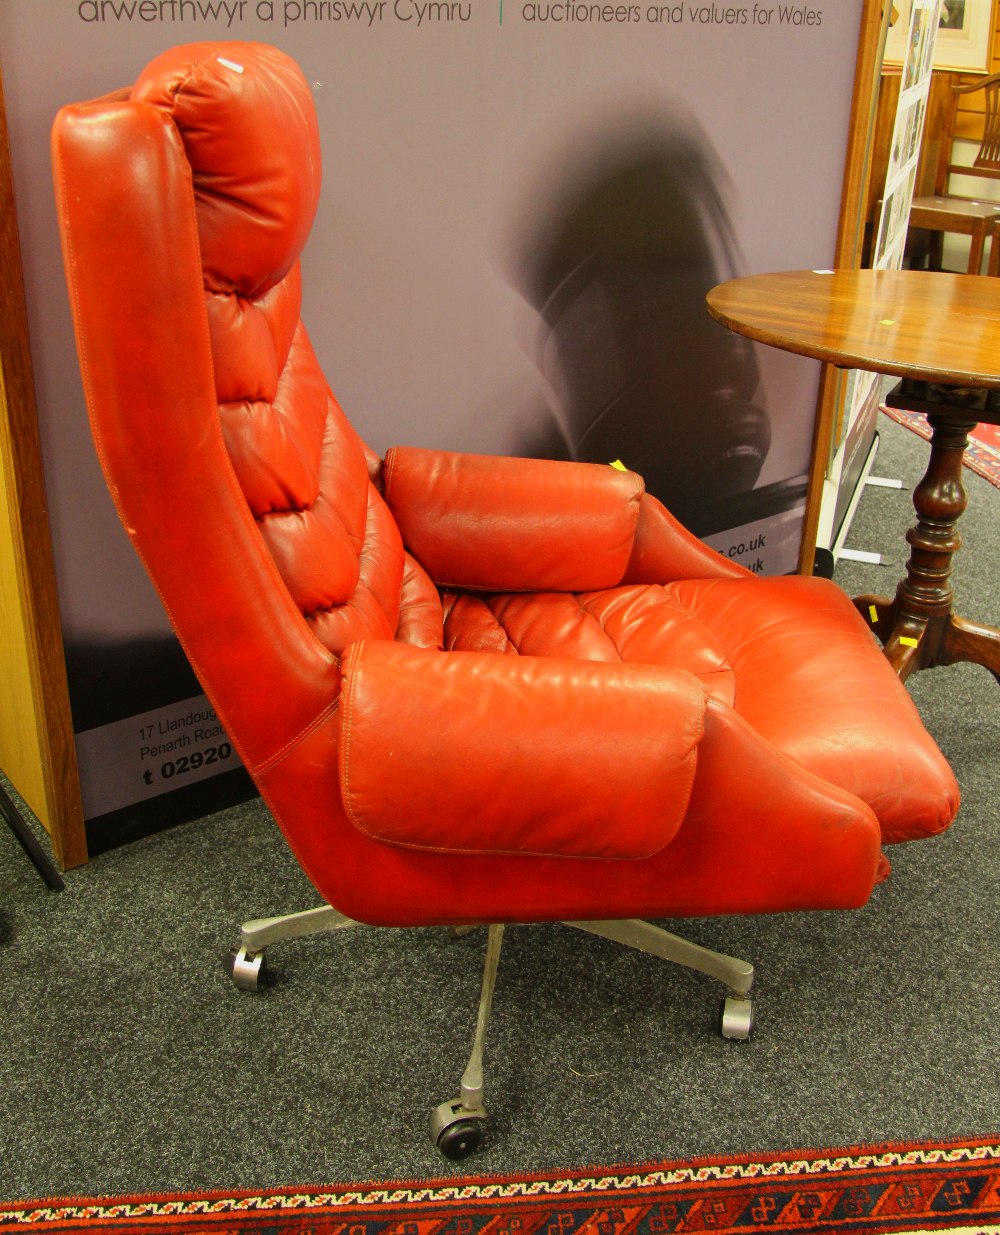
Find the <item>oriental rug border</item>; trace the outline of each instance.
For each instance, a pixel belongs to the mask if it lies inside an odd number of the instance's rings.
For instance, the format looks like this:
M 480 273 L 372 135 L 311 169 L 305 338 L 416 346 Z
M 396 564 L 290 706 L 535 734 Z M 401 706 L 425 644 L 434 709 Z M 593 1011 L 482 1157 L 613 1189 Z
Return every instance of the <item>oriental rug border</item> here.
M 426 1181 L 376 1182 L 268 1190 L 58 1199 L 0 1204 L 0 1232 L 74 1232 L 84 1230 L 165 1235 L 258 1232 L 306 1235 L 630 1235 L 662 1235 L 696 1231 L 727 1235 L 761 1231 L 870 1233 L 891 1232 L 901 1235 L 932 1231 L 1000 1233 L 1000 1136 L 982 1140 L 908 1143 L 726 1158 L 719 1157 L 542 1174 L 457 1176 Z

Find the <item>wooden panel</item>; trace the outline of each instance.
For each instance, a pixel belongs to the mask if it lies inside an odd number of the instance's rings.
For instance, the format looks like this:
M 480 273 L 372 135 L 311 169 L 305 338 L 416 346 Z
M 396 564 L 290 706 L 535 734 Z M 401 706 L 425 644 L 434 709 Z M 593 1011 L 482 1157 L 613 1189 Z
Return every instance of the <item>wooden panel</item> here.
M 51 831 L 42 766 L 43 758 L 38 736 L 40 727 L 33 694 L 23 602 L 22 555 L 12 516 L 13 477 L 10 444 L 5 433 L 9 420 L 3 381 L 0 373 L 0 533 L 0 700 L 0 766 L 35 813 Z
M 883 14 L 881 0 L 865 0 L 861 16 L 847 149 L 834 261 L 838 268 L 856 268 L 861 260 L 867 216 L 866 204 L 872 173 L 873 138 L 876 116 Z M 824 483 L 834 436 L 839 382 L 837 371 L 826 365 L 822 372 L 811 454 L 807 504 L 798 568 L 800 574 L 812 574 Z
M 76 762 L 42 468 L 3 91 L 0 78 L 0 386 L 0 454 L 3 514 L 0 518 L 0 568 L 4 581 L 0 612 L 0 638 L 5 644 L 0 672 L 0 761 L 20 792 L 50 832 L 57 860 L 66 868 L 87 861 L 82 805 Z
M 954 137 L 978 141 L 982 138 L 982 96 L 974 95 L 970 98 L 962 100 L 956 118 Z M 994 29 L 989 74 L 1000 73 L 1000 6 L 994 1 Z M 976 74 L 963 74 L 959 79 L 961 85 L 974 84 L 980 77 Z
M 960 75 L 948 72 L 934 72 L 932 76 L 928 99 L 924 130 L 919 158 L 917 180 L 914 186 L 914 197 L 933 195 L 938 182 L 942 155 L 942 142 L 950 117 L 954 86 L 961 84 Z

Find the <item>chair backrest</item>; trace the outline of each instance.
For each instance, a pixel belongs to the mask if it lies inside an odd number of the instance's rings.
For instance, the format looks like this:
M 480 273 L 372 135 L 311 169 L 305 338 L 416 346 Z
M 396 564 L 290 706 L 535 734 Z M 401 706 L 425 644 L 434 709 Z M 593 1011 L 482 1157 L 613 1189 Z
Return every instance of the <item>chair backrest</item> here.
M 947 195 L 951 175 L 968 175 L 1000 180 L 1000 74 L 993 74 L 968 85 L 957 85 L 953 87 L 947 122 L 942 142 L 935 192 Z M 963 99 L 982 92 L 983 134 L 975 158 L 970 166 L 953 162 L 953 146 L 960 105 Z
M 246 763 L 265 761 L 337 696 L 339 652 L 360 638 L 394 639 L 407 608 L 420 607 L 422 621 L 406 624 L 430 645 L 440 641 L 440 602 L 428 579 L 404 552 L 398 529 L 376 486 L 379 461 L 358 437 L 331 394 L 301 321 L 300 257 L 319 202 L 321 170 L 318 128 L 310 88 L 294 61 L 270 46 L 232 42 L 179 46 L 153 61 L 127 93 L 62 109 L 53 128 L 53 155 L 65 257 L 88 406 L 102 465 L 126 527 L 158 588 L 183 644 Z

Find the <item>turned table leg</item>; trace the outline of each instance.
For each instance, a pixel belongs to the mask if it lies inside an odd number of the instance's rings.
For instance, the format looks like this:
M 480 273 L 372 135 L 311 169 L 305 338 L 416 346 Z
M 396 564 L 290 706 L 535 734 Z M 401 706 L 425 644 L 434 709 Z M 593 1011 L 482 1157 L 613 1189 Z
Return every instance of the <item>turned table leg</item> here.
M 932 431 L 929 467 L 912 495 L 918 521 L 906 534 L 911 549 L 904 579 L 899 583 L 894 600 L 869 595 L 856 598 L 855 605 L 883 643 L 886 656 L 902 678 L 919 669 L 969 660 L 987 667 L 1000 682 L 1000 631 L 953 615 L 952 557 L 962 543 L 956 525 L 968 502 L 962 478 L 963 456 L 968 444 L 968 435 L 977 422 L 955 416 L 930 413 L 928 418 Z

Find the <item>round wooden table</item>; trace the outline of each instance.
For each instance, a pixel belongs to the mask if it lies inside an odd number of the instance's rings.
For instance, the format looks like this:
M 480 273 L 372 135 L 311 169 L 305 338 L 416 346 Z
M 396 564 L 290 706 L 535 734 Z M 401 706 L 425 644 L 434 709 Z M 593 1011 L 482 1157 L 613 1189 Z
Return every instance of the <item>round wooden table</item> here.
M 904 378 L 902 390 L 889 401 L 926 415 L 932 430 L 929 465 L 912 498 L 918 521 L 907 534 L 911 554 L 894 599 L 869 595 L 855 598 L 855 605 L 883 643 L 885 653 L 902 678 L 917 669 L 967 660 L 986 666 L 1000 682 L 1000 631 L 954 615 L 951 580 L 952 556 L 962 544 L 955 525 L 968 503 L 961 470 L 970 430 L 979 422 L 1000 424 L 1000 279 L 922 271 L 847 270 L 782 272 L 737 279 L 712 289 L 707 298 L 709 313 L 728 328 L 757 341 L 846 368 L 859 368 Z

